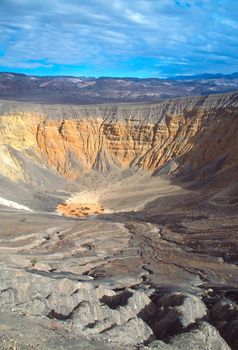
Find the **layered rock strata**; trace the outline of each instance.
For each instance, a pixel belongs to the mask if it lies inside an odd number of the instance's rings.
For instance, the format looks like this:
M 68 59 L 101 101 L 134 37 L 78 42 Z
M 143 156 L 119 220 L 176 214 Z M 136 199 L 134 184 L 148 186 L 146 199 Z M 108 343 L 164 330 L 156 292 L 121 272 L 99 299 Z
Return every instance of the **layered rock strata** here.
M 25 170 L 27 162 L 44 169 L 51 169 L 62 176 L 72 179 L 76 179 L 93 169 L 102 172 L 131 167 L 151 171 L 157 174 L 169 173 L 176 170 L 183 171 L 187 174 L 198 170 L 200 178 L 209 173 L 230 168 L 237 165 L 238 144 L 237 140 L 238 130 L 237 116 L 238 100 L 238 94 L 205 97 L 174 100 L 151 105 L 117 105 L 81 107 L 75 106 L 42 106 L 2 102 L 0 107 L 2 115 L 0 119 L 0 151 L 2 162 L 0 171 L 2 175 L 14 180 L 22 180 L 34 183 L 34 174 Z

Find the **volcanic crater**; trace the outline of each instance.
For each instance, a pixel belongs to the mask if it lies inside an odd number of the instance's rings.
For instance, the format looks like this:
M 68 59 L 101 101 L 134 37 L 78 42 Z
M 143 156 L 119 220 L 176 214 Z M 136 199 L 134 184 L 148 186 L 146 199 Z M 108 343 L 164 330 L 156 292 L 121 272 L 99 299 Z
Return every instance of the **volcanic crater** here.
M 0 252 L 0 307 L 4 316 L 0 320 L 4 343 L 12 347 L 12 339 L 23 348 L 46 349 L 58 349 L 59 345 L 66 349 L 190 349 L 192 343 L 195 349 L 238 349 L 238 159 L 238 93 L 166 100 L 157 103 L 77 106 L 73 105 L 48 105 L 9 101 L 0 101 Z

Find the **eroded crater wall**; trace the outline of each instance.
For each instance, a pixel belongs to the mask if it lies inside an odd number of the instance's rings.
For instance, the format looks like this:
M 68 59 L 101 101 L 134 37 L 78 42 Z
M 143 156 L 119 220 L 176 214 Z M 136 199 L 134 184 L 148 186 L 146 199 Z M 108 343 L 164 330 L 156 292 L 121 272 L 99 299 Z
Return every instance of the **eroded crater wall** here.
M 1 103 L 2 115 L 0 119 L 0 151 L 1 159 L 0 174 L 12 180 L 23 180 L 28 181 L 28 172 L 25 166 L 26 160 L 46 169 L 50 168 L 66 178 L 75 179 L 93 169 L 102 172 L 133 167 L 157 172 L 172 159 L 176 165 L 172 169 L 168 166 L 167 173 L 173 170 L 181 170 L 184 166 L 189 164 L 189 170 L 193 171 L 214 163 L 214 171 L 238 165 L 238 119 L 237 115 L 238 105 L 238 94 L 232 94 L 167 101 L 159 104 L 146 105 L 92 106 L 88 107 L 66 106 L 47 106 Z M 206 176 L 205 169 L 199 176 Z

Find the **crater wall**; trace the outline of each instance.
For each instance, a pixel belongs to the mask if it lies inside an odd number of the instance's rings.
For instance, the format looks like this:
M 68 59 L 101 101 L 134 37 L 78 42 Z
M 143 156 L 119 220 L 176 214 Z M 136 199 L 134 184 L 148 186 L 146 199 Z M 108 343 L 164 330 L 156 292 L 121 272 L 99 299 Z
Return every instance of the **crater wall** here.
M 55 172 L 69 179 L 76 179 L 93 169 L 101 172 L 105 172 L 132 167 L 136 169 L 148 170 L 156 174 L 173 172 L 190 173 L 198 171 L 200 177 L 204 177 L 208 173 L 227 169 L 231 167 L 236 167 L 238 163 L 238 94 L 229 94 L 195 98 L 185 98 L 176 100 L 166 101 L 156 104 L 80 106 L 38 105 L 1 101 L 0 106 L 1 115 L 0 122 L 0 155 L 1 159 L 0 174 L 14 181 L 21 180 L 34 182 L 31 172 L 32 165 Z

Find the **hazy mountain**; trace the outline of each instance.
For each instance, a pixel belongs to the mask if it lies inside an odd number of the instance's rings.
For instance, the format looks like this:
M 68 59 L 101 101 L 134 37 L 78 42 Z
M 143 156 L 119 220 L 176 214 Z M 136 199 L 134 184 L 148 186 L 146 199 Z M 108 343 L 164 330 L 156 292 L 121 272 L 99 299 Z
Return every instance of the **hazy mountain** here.
M 0 99 L 7 99 L 31 101 L 45 103 L 65 103 L 86 104 L 112 102 L 139 102 L 154 101 L 169 98 L 187 96 L 196 96 L 227 92 L 238 90 L 238 73 L 234 73 L 229 75 L 217 74 L 204 74 L 193 76 L 179 76 L 167 79 L 151 78 L 142 79 L 127 77 L 123 78 L 99 77 L 101 78 L 87 77 L 59 76 L 33 76 L 22 74 L 7 72 L 2 72 L 0 75 Z
M 189 75 L 191 76 L 184 75 L 172 77 L 168 78 L 171 80 L 181 80 L 185 81 L 192 80 L 199 80 L 208 79 L 206 80 L 223 79 L 228 80 L 237 79 L 238 77 L 238 72 L 235 72 L 231 74 L 226 74 L 218 73 L 214 74 L 210 73 L 206 73 L 195 75 Z

